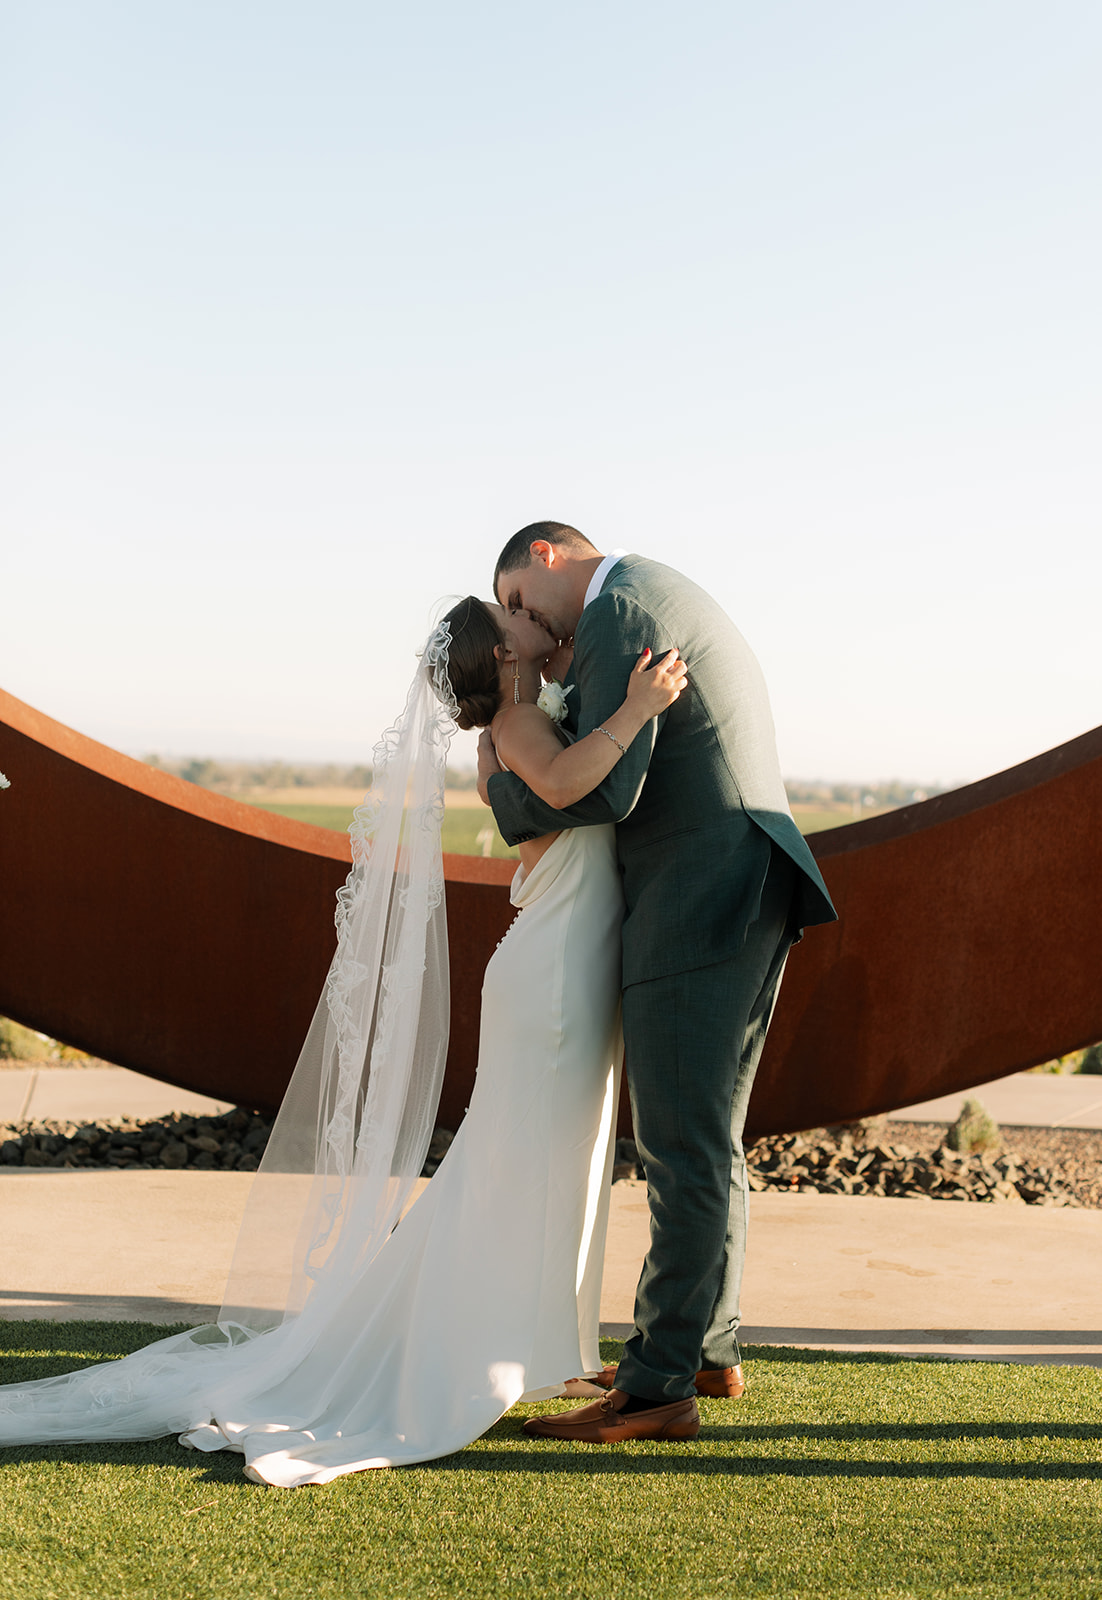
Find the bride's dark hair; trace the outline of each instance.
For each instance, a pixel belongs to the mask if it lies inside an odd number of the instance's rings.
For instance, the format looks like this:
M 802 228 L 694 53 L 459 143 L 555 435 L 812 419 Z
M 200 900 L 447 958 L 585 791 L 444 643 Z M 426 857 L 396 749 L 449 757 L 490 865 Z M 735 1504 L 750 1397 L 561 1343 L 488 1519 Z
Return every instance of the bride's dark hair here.
M 451 635 L 448 651 L 448 677 L 459 709 L 458 726 L 464 730 L 488 726 L 501 704 L 500 662 L 494 653 L 495 647 L 506 644 L 504 633 L 485 603 L 476 597 L 468 595 L 440 619 L 448 625 Z

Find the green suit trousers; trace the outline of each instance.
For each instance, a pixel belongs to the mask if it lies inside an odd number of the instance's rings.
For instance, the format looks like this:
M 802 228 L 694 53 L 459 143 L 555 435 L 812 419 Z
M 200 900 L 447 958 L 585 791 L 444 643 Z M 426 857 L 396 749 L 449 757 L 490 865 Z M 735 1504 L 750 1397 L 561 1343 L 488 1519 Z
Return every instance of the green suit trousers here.
M 742 1135 L 749 1098 L 789 948 L 800 932 L 792 919 L 798 869 L 776 844 L 772 845 L 758 914 L 739 953 L 712 965 L 628 986 L 623 992 L 624 1032 L 629 1043 L 626 1066 L 636 1141 L 648 1183 L 652 1216 L 651 1245 L 636 1292 L 635 1330 L 619 1367 L 617 1386 L 635 1395 L 665 1402 L 694 1394 L 694 1375 L 701 1367 L 722 1368 L 738 1364 L 739 1304 L 749 1198 Z

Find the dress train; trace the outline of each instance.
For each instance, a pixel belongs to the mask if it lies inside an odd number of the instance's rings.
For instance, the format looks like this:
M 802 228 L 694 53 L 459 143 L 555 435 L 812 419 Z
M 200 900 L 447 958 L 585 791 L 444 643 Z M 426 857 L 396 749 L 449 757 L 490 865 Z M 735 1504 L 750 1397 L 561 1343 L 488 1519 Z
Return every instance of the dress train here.
M 530 873 L 518 869 L 511 898 L 519 913 L 485 971 L 477 1080 L 467 1116 L 436 1173 L 365 1271 L 343 1294 L 310 1298 L 298 1316 L 263 1334 L 228 1325 L 208 1326 L 163 1340 L 120 1360 L 42 1382 L 0 1389 L 0 1444 L 152 1437 L 177 1431 L 190 1449 L 240 1451 L 249 1478 L 281 1487 L 325 1482 L 349 1472 L 434 1459 L 472 1443 L 518 1400 L 551 1397 L 571 1375 L 599 1370 L 599 1309 L 621 1050 L 619 1027 L 621 889 L 611 826 L 561 832 Z

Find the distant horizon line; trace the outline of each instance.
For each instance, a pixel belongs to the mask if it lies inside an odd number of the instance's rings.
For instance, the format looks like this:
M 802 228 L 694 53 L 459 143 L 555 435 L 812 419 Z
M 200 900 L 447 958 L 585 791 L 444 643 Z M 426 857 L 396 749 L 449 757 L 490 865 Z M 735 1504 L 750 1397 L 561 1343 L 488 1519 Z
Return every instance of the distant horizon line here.
M 241 755 L 197 755 L 192 752 L 148 751 L 141 753 L 130 750 L 123 752 L 144 764 L 202 762 L 235 766 L 279 766 L 292 769 L 331 768 L 371 768 L 371 759 L 359 759 Z M 895 774 L 889 777 L 833 777 L 817 775 L 785 774 L 782 780 L 786 786 L 793 785 L 868 788 L 896 786 L 933 793 L 943 793 L 978 780 L 970 777 L 949 782 L 916 779 Z M 447 771 L 472 778 L 477 770 L 475 762 L 449 762 Z

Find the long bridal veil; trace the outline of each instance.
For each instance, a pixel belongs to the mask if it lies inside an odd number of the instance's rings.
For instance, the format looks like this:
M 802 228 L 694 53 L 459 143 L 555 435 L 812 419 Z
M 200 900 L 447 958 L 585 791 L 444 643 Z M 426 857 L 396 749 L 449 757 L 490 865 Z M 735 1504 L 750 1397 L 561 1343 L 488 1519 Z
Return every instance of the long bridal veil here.
M 353 864 L 337 899 L 337 952 L 249 1197 L 218 1321 L 156 1342 L 125 1358 L 54 1378 L 0 1388 L 0 1444 L 153 1437 L 202 1425 L 227 1401 L 262 1392 L 300 1360 L 336 1304 L 367 1268 L 397 1223 L 423 1165 L 434 1122 L 446 1057 L 449 1015 L 448 958 L 441 845 L 446 759 L 458 712 L 447 673 L 450 630 L 441 622 L 427 640 L 401 715 L 374 749 L 372 786 L 351 827 Z
M 447 673 L 448 627 L 441 623 L 426 644 L 402 714 L 373 752 L 373 787 L 351 827 L 353 867 L 338 896 L 336 954 L 250 1196 L 219 1321 L 262 1329 L 296 1316 L 327 1280 L 353 1281 L 372 1259 L 395 1225 L 423 1166 L 434 1123 L 446 1057 L 449 1017 L 449 977 L 441 843 L 446 757 L 458 714 Z

